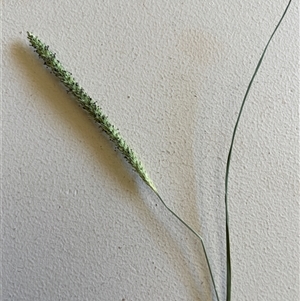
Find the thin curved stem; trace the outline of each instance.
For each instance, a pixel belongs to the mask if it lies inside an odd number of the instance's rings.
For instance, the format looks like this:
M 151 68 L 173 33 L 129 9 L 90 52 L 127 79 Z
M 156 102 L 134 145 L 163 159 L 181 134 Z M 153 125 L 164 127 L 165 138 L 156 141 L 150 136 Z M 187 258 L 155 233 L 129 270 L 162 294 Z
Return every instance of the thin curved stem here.
M 228 206 L 228 186 L 229 172 L 232 152 L 235 138 L 238 126 L 243 110 L 245 103 L 251 87 L 263 60 L 267 49 L 274 35 L 281 23 L 290 5 L 292 0 L 289 0 L 288 4 L 285 9 L 285 10 L 276 26 L 267 43 L 264 49 L 256 67 L 248 86 L 242 102 L 234 128 L 231 140 L 231 144 L 229 149 L 227 161 L 226 165 L 225 184 L 225 203 L 226 225 L 226 242 L 227 264 L 227 287 L 226 300 L 229 301 L 231 300 L 231 268 L 230 245 L 229 221 Z
M 173 211 L 171 210 L 163 200 L 157 191 L 153 189 L 150 187 L 154 192 L 161 202 L 170 213 L 174 216 L 184 225 L 200 240 L 204 253 L 207 264 L 209 271 L 210 276 L 212 281 L 213 287 L 216 295 L 217 301 L 220 301 L 217 291 L 214 279 L 211 268 L 206 250 L 203 239 L 196 231 L 192 228 L 182 219 Z

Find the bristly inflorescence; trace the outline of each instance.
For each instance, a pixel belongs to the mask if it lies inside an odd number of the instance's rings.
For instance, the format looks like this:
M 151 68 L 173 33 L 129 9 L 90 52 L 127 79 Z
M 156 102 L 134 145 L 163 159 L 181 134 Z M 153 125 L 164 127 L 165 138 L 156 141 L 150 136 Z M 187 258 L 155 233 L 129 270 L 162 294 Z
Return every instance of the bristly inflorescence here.
M 45 65 L 50 68 L 54 75 L 59 78 L 59 79 L 67 89 L 76 99 L 82 108 L 85 109 L 94 120 L 106 134 L 124 156 L 125 158 L 133 168 L 140 176 L 148 186 L 149 186 L 155 191 L 157 191 L 153 183 L 147 174 L 144 167 L 132 149 L 127 144 L 118 131 L 109 121 L 107 116 L 103 113 L 101 109 L 75 80 L 70 72 L 66 71 L 59 61 L 56 58 L 56 54 L 49 50 L 49 46 L 45 45 L 40 39 L 31 33 L 27 32 L 30 43 L 35 49 L 40 58 L 43 59 Z

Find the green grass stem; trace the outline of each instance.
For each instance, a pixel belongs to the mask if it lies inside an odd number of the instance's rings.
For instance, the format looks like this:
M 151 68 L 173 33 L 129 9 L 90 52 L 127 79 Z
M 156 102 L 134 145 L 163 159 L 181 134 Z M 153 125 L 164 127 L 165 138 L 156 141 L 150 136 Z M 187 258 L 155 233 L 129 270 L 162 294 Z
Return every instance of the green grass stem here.
M 226 222 L 225 220 L 226 226 L 226 254 L 227 260 L 226 274 L 227 281 L 226 279 L 227 285 L 226 300 L 229 301 L 231 300 L 231 263 L 230 240 L 229 222 L 228 203 L 228 186 L 229 174 L 232 152 L 233 148 L 237 130 L 246 100 L 254 80 L 260 67 L 263 60 L 268 47 L 274 35 L 281 23 L 292 1 L 290 0 L 287 5 L 284 12 L 281 17 L 269 39 L 264 49 L 260 58 L 250 81 L 246 90 L 238 115 L 234 128 L 231 140 L 231 142 L 228 154 L 226 166 L 225 183 L 225 208 Z

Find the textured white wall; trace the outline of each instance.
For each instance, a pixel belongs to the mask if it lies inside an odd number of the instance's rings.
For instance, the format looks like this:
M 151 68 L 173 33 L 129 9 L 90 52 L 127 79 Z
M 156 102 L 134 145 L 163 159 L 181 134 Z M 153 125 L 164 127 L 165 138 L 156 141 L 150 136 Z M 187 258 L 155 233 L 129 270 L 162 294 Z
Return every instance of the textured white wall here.
M 289 1 L 246 1 L 242 0 L 208 1 L 122 0 L 24 1 L 16 0 L 3 3 L 3 87 L 2 98 L 3 120 L 3 269 L 3 300 L 127 300 L 214 300 L 201 246 L 197 239 L 170 215 L 107 140 L 44 67 L 28 45 L 26 31 L 31 31 L 52 47 L 60 60 L 104 110 L 142 160 L 165 201 L 184 219 L 202 234 L 206 243 L 221 300 L 225 300 L 224 191 L 225 164 L 233 128 L 242 98 L 265 44 Z M 294 1 L 271 44 L 249 96 L 236 138 L 229 182 L 229 198 L 233 275 L 232 300 L 295 301 L 299 295 L 299 32 L 298 1 Z

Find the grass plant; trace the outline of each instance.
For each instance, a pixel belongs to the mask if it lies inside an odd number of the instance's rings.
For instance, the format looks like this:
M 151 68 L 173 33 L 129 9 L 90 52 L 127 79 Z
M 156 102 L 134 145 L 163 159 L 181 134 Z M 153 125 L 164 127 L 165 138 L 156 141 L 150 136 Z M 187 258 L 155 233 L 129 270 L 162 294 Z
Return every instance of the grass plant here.
M 120 152 L 145 183 L 149 186 L 167 210 L 195 235 L 200 240 L 204 253 L 213 287 L 217 301 L 220 301 L 208 256 L 202 236 L 200 235 L 173 211 L 167 205 L 161 197 L 152 181 L 148 175 L 143 165 L 135 153 L 122 137 L 120 133 L 110 121 L 107 116 L 103 113 L 101 109 L 75 80 L 70 72 L 65 69 L 57 58 L 55 53 L 50 50 L 48 46 L 41 41 L 38 37 L 27 31 L 29 41 L 37 53 L 44 63 L 62 83 L 70 94 L 74 97 L 79 104 L 93 119 L 106 134 Z M 265 47 L 246 90 L 238 115 L 234 128 L 232 136 L 226 164 L 225 183 L 225 208 L 226 248 L 226 259 L 227 263 L 226 270 L 226 301 L 231 301 L 231 263 L 230 240 L 229 222 L 228 201 L 228 187 L 230 164 L 236 133 L 248 94 L 257 73 L 265 55 L 267 49 L 273 37 L 285 15 L 292 1 L 290 0 L 284 12 L 276 26 Z
M 216 287 L 204 242 L 202 237 L 183 220 L 163 201 L 152 181 L 146 172 L 143 165 L 135 153 L 122 137 L 119 131 L 110 122 L 107 117 L 102 111 L 102 110 L 92 99 L 77 82 L 73 77 L 72 74 L 65 69 L 57 58 L 55 53 L 50 50 L 48 46 L 44 43 L 36 36 L 29 32 L 27 32 L 28 39 L 32 47 L 34 47 L 35 51 L 44 62 L 44 63 L 60 81 L 64 85 L 67 90 L 76 100 L 82 108 L 88 112 L 88 113 L 105 133 L 106 133 L 108 137 L 114 144 L 119 151 L 123 154 L 125 158 L 146 184 L 150 187 L 168 211 L 192 232 L 200 241 L 203 248 L 214 290 L 218 301 L 219 299 Z

